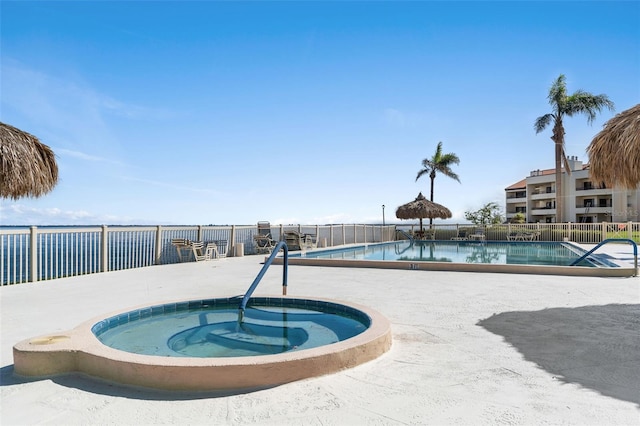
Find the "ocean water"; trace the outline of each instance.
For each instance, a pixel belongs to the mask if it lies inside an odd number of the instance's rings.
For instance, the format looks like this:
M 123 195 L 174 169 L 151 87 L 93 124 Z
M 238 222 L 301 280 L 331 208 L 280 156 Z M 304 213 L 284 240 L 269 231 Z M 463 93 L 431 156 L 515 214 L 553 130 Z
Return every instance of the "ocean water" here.
M 102 271 L 102 227 L 63 227 L 39 227 L 36 239 L 36 273 L 39 280 L 94 273 Z M 4 285 L 25 282 L 31 277 L 31 259 L 32 253 L 30 227 L 6 227 L 0 227 L 0 284 Z M 108 237 L 108 270 L 112 270 L 151 265 L 154 261 L 155 245 L 155 233 L 125 232 L 109 232 Z M 51 232 L 51 229 L 65 229 L 61 232 Z M 24 233 L 5 233 L 9 231 L 24 231 Z

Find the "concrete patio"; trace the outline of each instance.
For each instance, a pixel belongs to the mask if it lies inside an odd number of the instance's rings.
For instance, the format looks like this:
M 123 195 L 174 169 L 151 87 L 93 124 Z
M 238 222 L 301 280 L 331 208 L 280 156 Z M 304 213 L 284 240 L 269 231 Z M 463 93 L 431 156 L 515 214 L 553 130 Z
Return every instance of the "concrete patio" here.
M 1 425 L 170 424 L 352 425 L 359 424 L 530 424 L 619 425 L 640 424 L 640 278 L 603 278 L 337 268 L 289 266 L 289 295 L 330 298 L 366 305 L 385 315 L 392 323 L 393 343 L 390 351 L 371 362 L 338 373 L 255 391 L 184 393 L 127 387 L 78 374 L 42 379 L 26 379 L 13 374 L 12 346 L 22 340 L 44 334 L 66 331 L 95 316 L 133 306 L 177 299 L 195 299 L 243 294 L 261 268 L 262 255 L 203 262 L 159 266 L 83 276 L 1 288 Z M 281 294 L 282 266 L 271 266 L 255 294 Z M 608 257 L 629 263 L 631 247 L 610 245 Z

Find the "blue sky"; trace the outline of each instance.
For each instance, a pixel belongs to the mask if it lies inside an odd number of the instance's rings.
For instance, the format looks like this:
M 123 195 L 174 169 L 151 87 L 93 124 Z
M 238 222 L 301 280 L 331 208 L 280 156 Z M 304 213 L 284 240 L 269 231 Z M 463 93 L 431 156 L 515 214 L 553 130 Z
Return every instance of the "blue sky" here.
M 383 203 L 387 222 L 395 221 L 395 209 L 422 192 L 429 197 L 428 175 L 415 182 L 423 158 L 432 157 L 439 141 L 462 160 L 454 168 L 462 183 L 440 175 L 436 179 L 434 200 L 452 209 L 453 221 L 464 222 L 464 212 L 494 201 L 504 206 L 504 188 L 528 175 L 531 170 L 554 167 L 551 129 L 536 135 L 532 125 L 537 117 L 551 111 L 546 97 L 550 86 L 559 74 L 566 74 L 569 93 L 581 89 L 596 94 L 607 94 L 620 112 L 640 102 L 640 2 L 381 2 L 175 2 L 165 1 L 115 2 L 1 2 L 0 120 L 36 135 L 56 152 L 61 181 L 52 192 L 38 199 L 0 200 L 0 225 L 164 224 L 252 224 L 264 219 L 276 224 L 380 223 Z M 581 115 L 566 120 L 566 153 L 588 161 L 585 150 L 592 138 L 615 113 L 604 111 L 592 125 Z

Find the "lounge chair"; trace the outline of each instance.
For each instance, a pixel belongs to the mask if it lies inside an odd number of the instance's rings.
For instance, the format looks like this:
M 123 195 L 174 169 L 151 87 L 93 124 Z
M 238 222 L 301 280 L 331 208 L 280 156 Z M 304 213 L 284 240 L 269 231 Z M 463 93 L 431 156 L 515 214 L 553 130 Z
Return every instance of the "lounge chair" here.
M 258 222 L 257 229 L 258 227 L 258 233 L 254 237 L 254 243 L 255 249 L 257 253 L 271 253 L 275 247 L 278 242 L 272 238 L 271 231 L 270 222 Z
M 219 252 L 217 243 L 214 241 L 210 241 L 205 243 L 201 253 L 204 252 L 204 260 L 207 260 L 218 259 L 224 256 Z
M 284 233 L 284 240 L 286 243 L 289 250 L 306 250 L 315 248 L 318 245 L 314 236 L 310 234 L 304 234 L 297 231 L 288 231 Z
M 485 233 L 484 228 L 477 228 L 473 233 L 468 236 L 469 241 L 470 240 L 475 240 L 484 241 L 486 237 L 485 238 Z
M 414 231 L 414 238 L 418 240 L 434 240 L 435 238 L 435 229 L 424 229 L 422 230 Z
M 521 232 L 512 232 L 507 235 L 507 240 L 510 241 L 516 241 L 523 240 Z
M 506 238 L 510 241 L 533 241 L 538 239 L 540 232 L 536 231 L 519 231 L 515 232 L 511 232 Z
M 451 240 L 464 241 L 468 240 L 467 234 L 467 230 L 463 229 L 458 230 L 458 231 L 456 236 L 451 238 Z
M 217 246 L 214 242 L 204 243 L 200 241 L 192 241 L 187 239 L 180 238 L 176 239 L 172 239 L 172 244 L 177 250 L 179 262 L 190 261 L 192 255 L 195 261 L 209 260 L 219 257 Z
M 270 235 L 254 235 L 254 243 L 255 249 L 257 253 L 271 253 L 275 247 L 277 242 L 272 239 Z

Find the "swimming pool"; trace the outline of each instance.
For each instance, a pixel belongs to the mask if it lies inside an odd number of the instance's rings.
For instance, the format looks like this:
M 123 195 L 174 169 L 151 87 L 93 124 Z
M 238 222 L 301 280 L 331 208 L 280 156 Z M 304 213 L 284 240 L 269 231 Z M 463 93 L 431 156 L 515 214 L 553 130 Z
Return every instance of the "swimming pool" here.
M 568 266 L 574 261 L 587 252 L 576 245 L 565 242 L 532 242 L 474 241 L 414 241 L 405 240 L 388 243 L 362 245 L 326 250 L 320 250 L 289 254 L 289 263 L 301 265 L 384 268 L 397 269 L 465 271 L 470 272 L 498 272 L 590 276 L 633 276 L 635 272 L 633 268 L 625 268 L 598 257 L 590 257 L 576 266 Z

